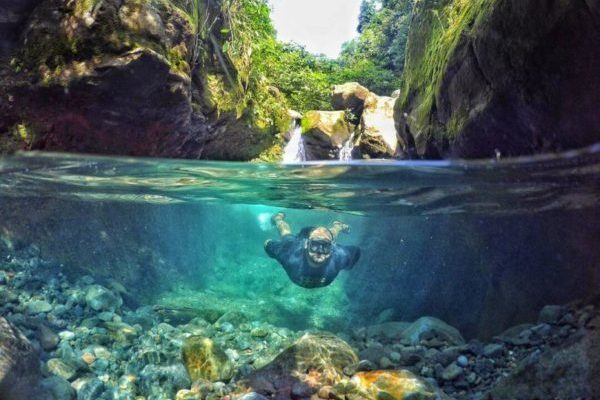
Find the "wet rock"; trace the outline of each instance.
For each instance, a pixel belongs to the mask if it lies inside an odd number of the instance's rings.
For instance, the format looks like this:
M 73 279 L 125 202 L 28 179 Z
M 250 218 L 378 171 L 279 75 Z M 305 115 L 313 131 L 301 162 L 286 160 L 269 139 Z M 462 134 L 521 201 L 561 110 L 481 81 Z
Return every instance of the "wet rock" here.
M 227 355 L 220 347 L 209 338 L 200 336 L 191 336 L 185 340 L 182 350 L 182 358 L 186 369 L 190 377 L 194 381 L 200 379 L 205 379 L 211 381 L 228 381 L 232 376 L 234 371 L 232 364 Z
M 557 398 L 572 399 L 593 399 L 600 391 L 600 331 L 595 330 L 585 331 L 580 331 L 576 336 L 557 348 L 548 348 L 541 352 L 536 352 L 521 362 L 517 368 L 508 376 L 501 379 L 497 386 L 491 391 L 489 398 L 495 400 L 521 399 L 525 400 Z
M 504 346 L 500 344 L 494 343 L 493 343 L 486 345 L 483 349 L 483 355 L 487 357 L 494 358 L 501 356 L 504 351 Z
M 431 336 L 436 337 L 452 345 L 461 345 L 465 343 L 461 335 L 457 329 L 434 317 L 422 317 L 410 325 L 407 329 L 402 332 L 401 340 L 409 344 L 414 345 L 419 344 L 422 339 Z
M 33 301 L 27 304 L 27 313 L 31 315 L 35 315 L 37 314 L 50 312 L 52 309 L 52 305 L 49 303 L 45 301 Z
M 456 361 L 457 365 L 464 368 L 465 367 L 469 364 L 469 361 L 467 357 L 463 355 L 462 355 L 458 357 Z
M 55 349 L 58 345 L 60 338 L 56 333 L 43 324 L 39 326 L 38 334 L 38 338 L 40 343 L 42 347 L 45 351 L 50 351 Z
M 597 142 L 600 122 L 597 106 L 600 102 L 600 62 L 594 53 L 600 46 L 600 36 L 596 33 L 600 16 L 593 1 L 566 2 L 519 0 L 474 4 L 470 10 L 457 19 L 456 15 L 463 10 L 462 2 L 454 0 L 424 0 L 416 3 L 408 39 L 406 64 L 403 76 L 404 85 L 396 106 L 399 133 L 409 145 L 406 153 L 427 157 L 489 158 L 497 152 L 504 156 L 544 153 L 586 146 Z M 429 68 L 433 64 L 441 68 Z
M 356 128 L 347 121 L 344 111 L 309 111 L 304 116 L 302 120 L 302 134 L 304 139 L 305 149 L 307 160 L 324 160 L 337 158 L 337 152 L 350 137 Z
M 267 400 L 267 397 L 263 396 L 262 395 L 255 392 L 251 392 L 243 395 L 239 397 L 235 398 L 235 400 Z
M 121 297 L 115 294 L 108 289 L 100 285 L 91 285 L 86 288 L 85 299 L 87 305 L 94 310 L 99 311 L 105 311 L 103 310 L 113 311 L 118 308 L 122 306 L 122 301 Z
M 392 321 L 374 325 L 367 327 L 366 332 L 367 337 L 372 338 L 378 338 L 390 340 L 397 339 L 401 337 L 403 331 L 412 324 L 408 322 Z
M 513 345 L 523 345 L 529 343 L 529 337 L 531 333 L 530 329 L 534 326 L 531 324 L 521 324 L 510 328 L 506 330 L 499 335 L 495 337 L 495 339 Z
M 296 382 L 301 382 L 316 390 L 325 385 L 334 385 L 344 378 L 344 368 L 358 363 L 358 358 L 350 346 L 345 342 L 333 335 L 325 333 L 312 333 L 303 335 L 295 343 L 280 354 L 269 364 L 253 372 L 248 378 L 248 384 L 255 391 L 264 395 L 274 395 L 278 398 L 289 398 Z
M 152 365 L 146 365 L 140 373 L 140 388 L 147 393 L 151 393 L 159 388 L 166 393 L 174 393 L 178 390 L 182 389 L 189 388 L 191 384 L 186 368 L 180 363 L 162 366 Z
M 45 388 L 51 396 L 52 400 L 71 400 L 75 397 L 76 393 L 69 382 L 63 378 L 57 376 L 53 376 L 43 380 L 40 385 Z
M 95 377 L 91 376 L 87 376 L 79 378 L 73 382 L 72 381 L 72 386 L 75 390 L 77 394 L 77 400 L 94 400 L 98 399 L 104 390 L 104 383 Z
M 361 153 L 369 156 L 372 158 L 388 158 L 396 156 L 399 146 L 399 138 L 396 132 L 394 124 L 394 105 L 396 98 L 379 96 L 370 93 L 365 100 L 364 105 L 364 109 L 360 121 L 360 135 L 358 140 Z
M 0 316 L 0 392 L 2 395 L 2 400 L 18 400 L 45 399 L 46 394 L 43 389 L 38 386 L 40 378 L 38 355 L 24 335 L 14 326 L 5 319 Z
M 538 321 L 540 323 L 554 324 L 558 324 L 560 318 L 564 315 L 566 310 L 564 306 L 554 305 L 548 305 L 543 307 L 539 314 Z
M 47 361 L 47 367 L 49 372 L 66 380 L 72 379 L 75 375 L 77 371 L 77 368 L 69 363 L 57 358 L 54 358 Z
M 370 91 L 356 82 L 348 82 L 343 84 L 334 86 L 332 93 L 332 105 L 335 110 L 350 110 L 355 117 L 357 122 L 363 111 L 365 101 L 370 93 Z
M 413 374 L 404 370 L 398 371 L 384 371 L 362 372 L 356 374 L 351 380 L 356 388 L 350 390 L 348 394 L 358 395 L 358 398 L 369 400 L 391 400 L 416 399 L 431 400 L 435 399 L 446 398 L 439 390 Z
M 461 367 L 454 363 L 453 363 L 449 365 L 442 371 L 442 372 L 440 377 L 444 380 L 446 381 L 450 381 L 454 380 L 460 376 L 462 374 L 463 370 Z

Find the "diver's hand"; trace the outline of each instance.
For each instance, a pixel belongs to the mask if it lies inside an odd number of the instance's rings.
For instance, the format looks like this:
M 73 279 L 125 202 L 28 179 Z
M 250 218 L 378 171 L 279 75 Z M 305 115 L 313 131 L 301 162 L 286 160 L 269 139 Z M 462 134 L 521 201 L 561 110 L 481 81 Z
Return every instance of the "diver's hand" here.
M 276 222 L 283 221 L 285 218 L 285 214 L 281 212 L 278 212 L 271 217 L 271 221 L 272 225 L 276 225 L 278 223 Z
M 332 226 L 341 232 L 345 233 L 349 233 L 350 231 L 350 226 L 346 224 L 339 221 L 334 221 Z

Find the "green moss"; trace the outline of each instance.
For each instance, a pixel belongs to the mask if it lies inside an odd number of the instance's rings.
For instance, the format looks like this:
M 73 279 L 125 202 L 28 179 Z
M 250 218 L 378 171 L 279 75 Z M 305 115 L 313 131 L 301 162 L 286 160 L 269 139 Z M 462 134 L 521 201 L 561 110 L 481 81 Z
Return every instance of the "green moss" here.
M 401 110 L 405 110 L 411 101 L 414 108 L 412 112 L 416 126 L 416 131 L 427 134 L 427 127 L 429 120 L 441 82 L 449 61 L 462 35 L 468 35 L 473 27 L 479 24 L 489 15 L 489 11 L 493 8 L 497 0 L 448 0 L 428 6 L 428 2 L 424 2 L 426 9 L 416 10 L 417 15 L 410 34 L 407 52 L 407 59 L 404 72 L 400 99 L 398 104 Z M 458 121 L 454 121 L 454 128 L 457 128 Z

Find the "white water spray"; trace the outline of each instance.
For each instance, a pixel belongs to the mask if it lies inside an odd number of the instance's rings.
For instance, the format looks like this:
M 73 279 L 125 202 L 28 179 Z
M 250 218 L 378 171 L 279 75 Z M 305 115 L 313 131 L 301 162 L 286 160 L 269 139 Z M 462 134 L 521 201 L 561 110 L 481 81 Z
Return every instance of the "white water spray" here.
M 354 145 L 354 138 L 355 134 L 353 131 L 350 136 L 340 149 L 338 157 L 339 161 L 348 161 L 352 160 L 352 152 Z
M 283 156 L 282 163 L 286 164 L 289 163 L 294 163 L 306 161 L 305 151 L 304 144 L 301 127 L 299 124 L 294 124 L 291 131 L 291 136 L 289 141 L 285 147 Z

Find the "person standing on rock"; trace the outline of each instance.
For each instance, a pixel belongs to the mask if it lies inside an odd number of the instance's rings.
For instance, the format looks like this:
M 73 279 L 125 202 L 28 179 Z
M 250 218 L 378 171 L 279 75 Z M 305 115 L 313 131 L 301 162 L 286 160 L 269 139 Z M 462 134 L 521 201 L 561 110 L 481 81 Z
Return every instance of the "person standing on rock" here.
M 285 214 L 277 213 L 271 217 L 271 222 L 278 230 L 281 240 L 267 240 L 264 245 L 265 250 L 269 257 L 276 259 L 283 267 L 292 282 L 304 288 L 315 288 L 327 286 L 334 280 L 342 269 L 350 270 L 360 258 L 360 251 L 359 247 L 336 244 L 337 235 L 341 232 L 348 233 L 350 229 L 348 225 L 335 220 L 330 228 L 322 227 L 306 227 L 301 230 L 298 235 L 293 235 L 290 226 L 285 220 Z

